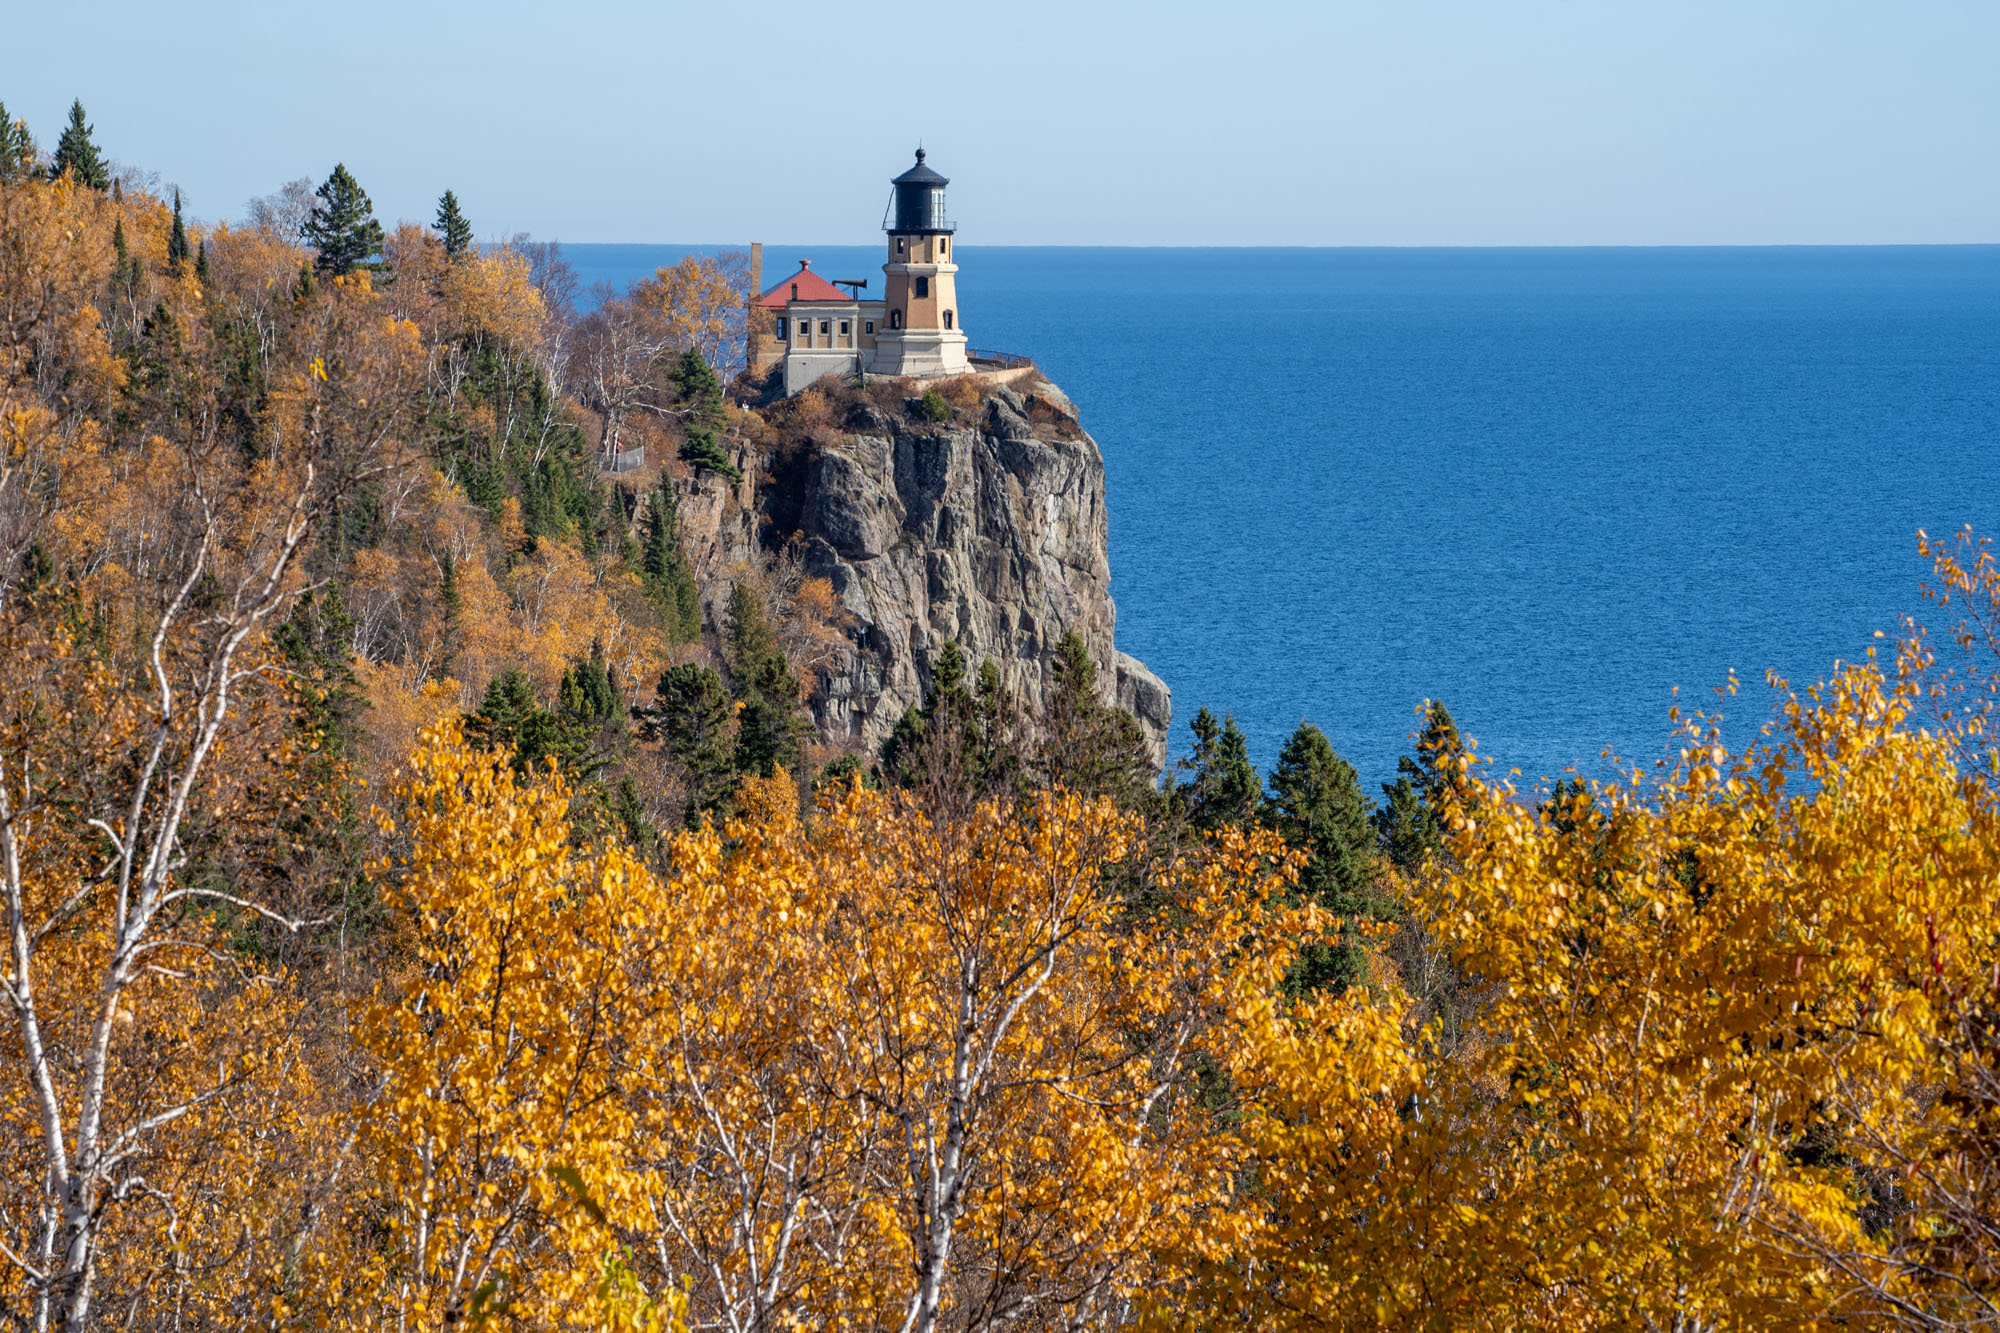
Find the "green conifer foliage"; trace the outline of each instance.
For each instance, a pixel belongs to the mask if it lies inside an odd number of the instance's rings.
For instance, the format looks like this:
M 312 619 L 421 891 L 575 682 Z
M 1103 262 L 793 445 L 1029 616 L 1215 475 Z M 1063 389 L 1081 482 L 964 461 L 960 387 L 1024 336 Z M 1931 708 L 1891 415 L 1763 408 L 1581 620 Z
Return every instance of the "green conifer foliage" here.
M 1261 811 L 1263 823 L 1279 831 L 1291 845 L 1310 855 L 1300 875 L 1299 891 L 1348 922 L 1361 917 L 1387 917 L 1391 906 L 1378 887 L 1379 865 L 1369 808 L 1352 765 L 1339 755 L 1319 729 L 1303 721 L 1280 753 L 1271 773 L 1270 791 Z M 1309 944 L 1294 969 L 1291 981 L 1299 990 L 1343 989 L 1361 974 L 1364 952 L 1351 930 L 1337 945 Z
M 473 238 L 472 226 L 461 212 L 454 193 L 448 188 L 440 198 L 433 230 L 440 236 L 447 259 L 455 261 L 470 251 Z
M 1070 630 L 1058 644 L 1050 664 L 1050 681 L 1040 722 L 1040 741 L 1032 758 L 1033 778 L 1048 785 L 1061 786 L 1087 796 L 1109 796 L 1126 808 L 1141 808 L 1155 796 L 1153 763 L 1137 721 L 1126 710 L 1106 703 L 1098 696 L 1096 668 L 1082 639 Z
M 197 244 L 195 272 L 198 281 L 205 285 L 209 282 L 210 275 L 210 269 L 205 239 Z
M 0 102 L 0 185 L 16 184 L 29 178 L 33 171 L 35 150 L 33 140 L 24 121 L 9 116 L 4 104 Z
M 799 709 L 800 685 L 768 619 L 761 598 L 747 585 L 739 582 L 731 589 L 726 638 L 728 664 L 740 707 L 734 761 L 739 773 L 767 776 L 792 769 L 799 757 L 803 728 Z
M 1463 753 L 1463 744 L 1450 713 L 1443 704 L 1433 701 L 1427 705 L 1425 725 L 1417 740 L 1416 755 L 1399 757 L 1397 781 L 1382 786 L 1385 803 L 1372 817 L 1381 853 L 1404 874 L 1416 874 L 1430 857 L 1441 852 L 1443 840 L 1442 809 L 1447 790 L 1452 786 L 1455 764 Z
M 190 254 L 190 246 L 183 218 L 182 202 L 180 193 L 177 188 L 174 193 L 173 214 L 167 249 L 168 272 L 178 274 Z
M 381 251 L 384 229 L 373 216 L 370 198 L 343 164 L 338 164 L 316 192 L 316 201 L 303 230 L 304 240 L 316 250 L 315 267 L 321 272 L 338 276 L 351 273 Z
M 1184 763 L 1192 777 L 1178 789 L 1191 826 L 1204 830 L 1249 823 L 1257 813 L 1262 792 L 1260 779 L 1248 756 L 1246 739 L 1231 714 L 1219 723 L 1210 710 L 1203 707 L 1192 724 L 1195 741 L 1192 757 Z
M 677 506 L 671 480 L 664 478 L 649 498 L 643 523 L 640 556 L 640 575 L 673 643 L 689 643 L 700 639 L 702 618 L 698 589 L 689 563 L 679 544 Z
M 668 668 L 659 678 L 655 702 L 641 713 L 642 733 L 658 743 L 685 778 L 689 792 L 684 822 L 690 827 L 698 826 L 704 815 L 724 815 L 738 778 L 732 727 L 733 707 L 722 677 L 709 667 L 688 663 Z
M 686 437 L 679 451 L 680 458 L 696 466 L 718 472 L 735 479 L 740 477 L 740 471 L 731 463 L 718 438 L 726 419 L 721 385 L 713 370 L 697 350 L 689 347 L 676 365 L 674 376 Z
M 80 184 L 102 191 L 110 185 L 109 170 L 91 136 L 93 127 L 87 124 L 81 101 L 73 101 L 68 123 L 61 135 L 49 166 L 50 179 L 58 179 L 67 171 Z

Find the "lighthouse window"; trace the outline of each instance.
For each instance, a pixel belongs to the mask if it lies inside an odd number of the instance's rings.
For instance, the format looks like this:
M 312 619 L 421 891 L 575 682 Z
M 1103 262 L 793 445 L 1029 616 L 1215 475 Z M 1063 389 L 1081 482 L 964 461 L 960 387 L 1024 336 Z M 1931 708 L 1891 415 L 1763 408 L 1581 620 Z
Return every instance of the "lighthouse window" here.
M 929 282 L 927 276 L 918 276 L 915 280 L 915 295 L 919 298 L 929 297 Z
M 896 241 L 896 249 L 898 254 L 905 253 L 906 243 L 904 238 L 898 237 Z
M 939 252 L 941 256 L 948 253 L 949 242 L 947 238 L 940 237 L 938 242 L 939 246 Z
M 890 321 L 890 325 L 892 329 L 900 329 L 902 326 L 902 314 L 900 310 L 891 312 Z
M 864 333 L 871 335 L 875 333 L 875 321 L 868 320 L 864 322 Z
M 943 324 L 945 329 L 949 330 L 953 328 L 954 324 L 954 311 L 946 310 L 943 315 Z

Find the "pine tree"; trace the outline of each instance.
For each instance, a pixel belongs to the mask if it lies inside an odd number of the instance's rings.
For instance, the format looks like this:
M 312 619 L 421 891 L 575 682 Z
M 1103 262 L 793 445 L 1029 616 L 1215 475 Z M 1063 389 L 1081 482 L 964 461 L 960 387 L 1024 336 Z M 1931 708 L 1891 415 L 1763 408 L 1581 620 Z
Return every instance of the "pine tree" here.
M 1340 756 L 1319 729 L 1303 721 L 1281 751 L 1271 773 L 1270 791 L 1261 811 L 1262 821 L 1310 856 L 1299 877 L 1299 891 L 1327 910 L 1349 921 L 1362 916 L 1386 916 L 1390 906 L 1378 888 L 1378 855 L 1367 802 L 1353 766 Z M 1360 974 L 1365 956 L 1351 930 L 1337 944 L 1309 944 L 1293 970 L 1292 983 L 1296 990 L 1343 989 Z
M 205 239 L 197 244 L 195 272 L 197 280 L 205 286 L 208 282 L 210 277 L 210 269 Z
M 4 103 L 0 103 L 0 185 L 18 184 L 32 175 L 34 161 L 34 144 L 24 121 L 8 116 Z
M 712 369 L 697 350 L 690 348 L 683 353 L 673 375 L 683 418 L 685 437 L 678 456 L 698 468 L 706 468 L 737 479 L 740 475 L 719 442 L 718 435 L 726 421 L 721 385 Z
M 315 266 L 322 272 L 337 276 L 352 273 L 382 249 L 383 227 L 373 216 L 369 197 L 344 165 L 339 163 L 316 192 L 316 201 L 303 230 L 304 240 L 317 251 Z
M 1399 757 L 1397 781 L 1382 786 L 1385 802 L 1373 817 L 1379 847 L 1384 856 L 1406 875 L 1416 873 L 1430 856 L 1442 851 L 1443 807 L 1447 793 L 1456 783 L 1456 765 L 1463 754 L 1463 744 L 1452 717 L 1443 704 L 1433 701 L 1427 706 L 1425 726 L 1418 739 L 1415 756 Z
M 295 283 L 293 295 L 294 303 L 301 305 L 309 303 L 317 293 L 317 282 L 315 273 L 311 263 L 302 263 L 298 277 Z
M 1098 697 L 1096 668 L 1082 639 L 1072 630 L 1060 640 L 1049 666 L 1050 680 L 1039 722 L 1040 740 L 1032 756 L 1032 777 L 1043 785 L 1063 787 L 1086 796 L 1110 796 L 1127 810 L 1143 807 L 1155 796 L 1154 765 L 1142 731 L 1130 713 Z
M 744 583 L 733 586 L 728 611 L 727 637 L 728 661 L 740 708 L 734 762 L 739 773 L 767 776 L 791 769 L 799 758 L 802 728 L 799 712 L 799 683 L 768 619 L 760 597 Z
M 690 565 L 678 541 L 677 506 L 671 481 L 664 478 L 649 500 L 643 525 L 640 558 L 640 575 L 667 629 L 671 642 L 688 643 L 701 638 L 701 609 L 698 589 Z
M 85 123 L 85 113 L 79 99 L 72 104 L 68 123 L 59 140 L 49 166 L 50 179 L 58 179 L 67 171 L 77 183 L 101 191 L 110 185 L 109 170 L 91 136 L 93 127 Z
M 947 641 L 937 654 L 922 706 L 907 709 L 881 750 L 882 772 L 891 780 L 909 786 L 917 781 L 928 748 L 944 744 L 951 759 L 963 763 L 963 777 L 982 786 L 995 766 L 994 738 L 987 733 L 981 700 L 967 684 L 964 655 L 956 641 Z M 997 671 L 992 676 L 992 685 L 997 689 Z M 982 687 L 987 683 L 982 669 Z
M 174 193 L 173 215 L 167 248 L 167 264 L 169 273 L 178 274 L 190 254 L 190 247 L 184 224 L 181 193 L 176 189 Z
M 1204 830 L 1249 823 L 1255 816 L 1262 796 L 1261 782 L 1247 754 L 1247 741 L 1231 714 L 1218 723 L 1211 711 L 1203 707 L 1191 725 L 1196 740 L 1191 758 L 1183 764 L 1192 777 L 1176 790 L 1191 825 Z
M 472 226 L 463 215 L 453 192 L 448 189 L 440 198 L 433 230 L 439 234 L 447 260 L 455 261 L 470 251 L 473 237 Z
M 658 742 L 685 777 L 689 792 L 684 822 L 690 827 L 698 826 L 704 814 L 724 814 L 738 779 L 735 748 L 731 732 L 732 704 L 722 678 L 711 668 L 690 663 L 667 668 L 658 681 L 655 703 L 640 712 L 642 734 Z

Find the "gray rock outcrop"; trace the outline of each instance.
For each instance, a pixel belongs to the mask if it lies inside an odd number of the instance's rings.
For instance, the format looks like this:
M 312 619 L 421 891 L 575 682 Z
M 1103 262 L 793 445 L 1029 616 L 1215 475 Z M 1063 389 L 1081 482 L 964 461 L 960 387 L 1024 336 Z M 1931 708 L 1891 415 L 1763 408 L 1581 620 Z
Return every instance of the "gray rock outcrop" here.
M 726 596 L 730 570 L 765 549 L 797 543 L 808 575 L 827 577 L 849 619 L 844 657 L 823 670 L 812 703 L 823 740 L 876 750 L 908 707 L 921 703 L 938 650 L 955 639 L 973 668 L 991 660 L 1009 689 L 1038 701 L 1048 685 L 1048 663 L 1064 633 L 1075 630 L 1090 651 L 1103 695 L 1134 713 L 1160 761 L 1164 761 L 1171 692 L 1144 664 L 1115 649 L 1102 458 L 1065 397 L 1045 381 L 1030 378 L 1016 387 L 985 386 L 975 408 L 961 408 L 949 422 L 931 424 L 864 398 L 847 403 L 837 429 L 819 431 L 798 465 L 777 470 L 750 448 L 741 453 L 746 479 L 733 488 L 716 478 L 683 490 L 682 536 L 713 607 Z

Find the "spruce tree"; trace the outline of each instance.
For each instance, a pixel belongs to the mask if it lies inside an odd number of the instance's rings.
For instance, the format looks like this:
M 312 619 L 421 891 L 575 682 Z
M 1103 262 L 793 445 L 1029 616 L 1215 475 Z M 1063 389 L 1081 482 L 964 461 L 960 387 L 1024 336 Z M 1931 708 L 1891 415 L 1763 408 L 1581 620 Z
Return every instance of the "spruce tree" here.
M 351 273 L 381 251 L 384 229 L 373 216 L 369 197 L 344 165 L 339 163 L 316 192 L 316 200 L 303 230 L 304 240 L 316 250 L 315 264 L 319 271 L 337 276 Z
M 660 614 L 672 642 L 689 643 L 701 638 L 701 606 L 693 572 L 678 541 L 677 507 L 671 481 L 665 478 L 649 499 L 642 529 L 640 565 L 641 579 Z
M 655 703 L 640 712 L 642 734 L 658 742 L 684 775 L 689 792 L 684 822 L 690 827 L 698 826 L 704 814 L 723 814 L 737 782 L 736 754 L 730 728 L 734 710 L 722 678 L 709 667 L 688 663 L 666 669 L 658 681 Z
M 447 260 L 455 261 L 470 251 L 473 237 L 472 226 L 463 215 L 453 192 L 448 188 L 440 198 L 433 229 L 440 237 Z
M 1397 781 L 1382 786 L 1386 803 L 1372 816 L 1380 850 L 1391 863 L 1408 875 L 1418 872 L 1429 858 L 1443 850 L 1443 808 L 1448 792 L 1457 784 L 1457 765 L 1463 754 L 1463 744 L 1453 719 L 1443 704 L 1433 701 L 1427 707 L 1425 725 L 1417 741 L 1416 755 L 1399 757 Z
M 1303 721 L 1281 751 L 1271 773 L 1270 791 L 1261 811 L 1262 822 L 1281 833 L 1290 845 L 1309 854 L 1298 881 L 1300 893 L 1347 922 L 1363 916 L 1386 917 L 1390 905 L 1378 888 L 1379 864 L 1369 809 L 1353 766 L 1340 756 L 1319 729 Z M 1291 971 L 1294 990 L 1342 989 L 1362 973 L 1364 953 L 1352 931 L 1344 928 L 1339 943 L 1308 945 Z
M 685 350 L 673 374 L 686 436 L 679 452 L 680 458 L 699 468 L 706 468 L 735 478 L 741 477 L 719 442 L 718 435 L 726 421 L 721 385 L 711 367 L 695 348 Z
M 1071 630 L 1059 641 L 1049 666 L 1049 683 L 1039 721 L 1040 740 L 1031 758 L 1033 778 L 1044 785 L 1063 787 L 1086 796 L 1109 796 L 1126 809 L 1142 808 L 1155 794 L 1153 762 L 1142 731 L 1130 713 L 1099 698 L 1096 667 L 1083 640 Z
M 170 273 L 178 274 L 190 254 L 190 247 L 184 223 L 181 195 L 177 188 L 174 193 L 173 214 L 167 249 L 167 266 Z
M 0 103 L 0 185 L 13 185 L 29 178 L 33 171 L 34 145 L 24 121 L 8 116 L 4 103 Z
M 72 104 L 68 124 L 62 133 L 50 162 L 49 177 L 57 180 L 68 171 L 77 183 L 102 191 L 111 184 L 108 168 L 91 137 L 93 127 L 85 123 L 85 113 L 79 99 Z
M 197 244 L 195 272 L 198 281 L 205 285 L 209 282 L 210 275 L 210 269 L 205 239 Z
M 1261 783 L 1247 753 L 1247 741 L 1231 714 L 1218 723 L 1212 712 L 1204 706 L 1191 725 L 1196 740 L 1191 758 L 1183 764 L 1192 777 L 1177 790 L 1191 826 L 1206 830 L 1248 823 L 1255 817 L 1262 796 Z
M 799 758 L 802 728 L 799 712 L 800 685 L 768 619 L 761 599 L 747 584 L 737 583 L 731 590 L 726 637 L 729 667 L 740 704 L 734 762 L 739 773 L 766 776 L 791 769 Z

